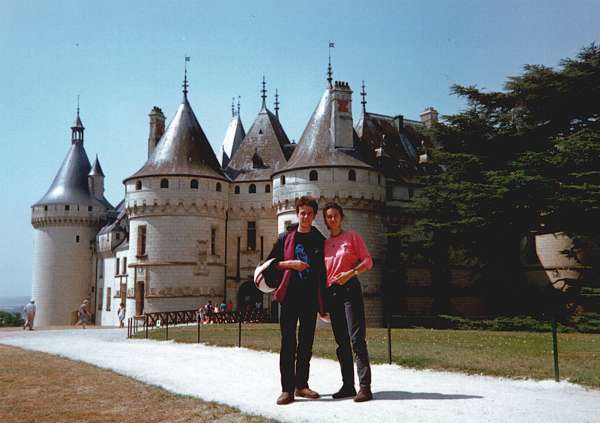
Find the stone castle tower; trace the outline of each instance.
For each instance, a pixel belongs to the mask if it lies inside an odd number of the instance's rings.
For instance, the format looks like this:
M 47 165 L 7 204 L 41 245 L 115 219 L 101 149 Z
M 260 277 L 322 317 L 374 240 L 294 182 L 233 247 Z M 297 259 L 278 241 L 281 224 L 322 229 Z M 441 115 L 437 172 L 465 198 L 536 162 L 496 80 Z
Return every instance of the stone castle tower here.
M 32 206 L 32 224 L 34 228 L 34 250 L 32 294 L 38 305 L 36 320 L 37 325 L 65 325 L 73 323 L 74 314 L 83 299 L 93 296 L 92 288 L 95 241 L 96 233 L 106 223 L 112 212 L 113 208 L 104 196 L 104 176 L 98 158 L 91 167 L 84 145 L 84 127 L 80 118 L 78 107 L 76 119 L 72 127 L 71 146 L 47 193 L 36 203 Z

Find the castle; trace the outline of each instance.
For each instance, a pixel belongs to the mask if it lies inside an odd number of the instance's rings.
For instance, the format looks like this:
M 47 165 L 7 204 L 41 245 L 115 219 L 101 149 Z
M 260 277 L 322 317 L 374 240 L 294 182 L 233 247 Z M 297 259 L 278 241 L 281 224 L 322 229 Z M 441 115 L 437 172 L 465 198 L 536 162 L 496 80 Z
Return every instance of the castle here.
M 403 226 L 402 208 L 415 194 L 414 176 L 428 172 L 427 145 L 418 134 L 418 127 L 427 127 L 437 120 L 437 110 L 427 107 L 418 121 L 368 112 L 363 82 L 360 118 L 354 124 L 352 112 L 352 90 L 347 82 L 333 81 L 330 64 L 326 88 L 298 143 L 291 143 L 279 119 L 277 96 L 274 114 L 267 108 L 264 77 L 261 108 L 247 134 L 232 104 L 232 117 L 217 159 L 189 103 L 187 73 L 183 85 L 183 99 L 168 126 L 160 108 L 154 107 L 149 116 L 148 158 L 141 168 L 124 180 L 125 197 L 115 208 L 104 198 L 104 175 L 98 157 L 91 165 L 84 148 L 84 128 L 78 108 L 69 151 L 47 193 L 31 207 L 34 230 L 33 297 L 38 305 L 37 325 L 73 324 L 74 314 L 83 298 L 90 298 L 97 325 L 118 325 L 117 308 L 123 301 L 128 318 L 148 312 L 195 309 L 209 300 L 216 304 L 230 300 L 239 308 L 259 301 L 277 317 L 277 304 L 257 290 L 251 280 L 254 267 L 268 255 L 278 233 L 295 220 L 295 199 L 306 194 L 317 198 L 321 208 L 327 201 L 336 201 L 345 208 L 345 225 L 361 233 L 374 259 L 374 268 L 361 277 L 367 320 L 370 325 L 382 325 L 386 281 L 393 283 L 396 266 L 385 234 Z M 328 234 L 320 213 L 314 223 L 324 234 Z

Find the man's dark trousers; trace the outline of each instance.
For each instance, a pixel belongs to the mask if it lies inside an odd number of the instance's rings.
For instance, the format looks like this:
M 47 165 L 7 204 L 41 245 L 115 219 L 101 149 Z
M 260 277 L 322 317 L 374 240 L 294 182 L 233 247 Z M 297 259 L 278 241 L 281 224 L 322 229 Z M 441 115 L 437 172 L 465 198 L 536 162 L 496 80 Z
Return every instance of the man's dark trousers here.
M 331 323 L 337 345 L 336 353 L 340 364 L 344 386 L 354 386 L 354 374 L 352 350 L 356 356 L 358 379 L 361 387 L 370 387 L 371 381 L 371 372 L 366 341 L 366 323 L 364 317 L 364 305 L 360 282 L 354 277 L 344 285 L 333 285 L 329 290 L 331 305 Z
M 280 368 L 282 391 L 293 393 L 295 388 L 301 389 L 308 387 L 309 370 L 315 331 L 317 311 L 315 307 L 307 307 L 306 303 L 295 301 L 291 301 L 293 298 L 288 298 L 281 306 L 280 323 L 281 335 Z M 298 320 L 300 322 L 298 332 L 298 340 L 296 337 L 296 330 Z

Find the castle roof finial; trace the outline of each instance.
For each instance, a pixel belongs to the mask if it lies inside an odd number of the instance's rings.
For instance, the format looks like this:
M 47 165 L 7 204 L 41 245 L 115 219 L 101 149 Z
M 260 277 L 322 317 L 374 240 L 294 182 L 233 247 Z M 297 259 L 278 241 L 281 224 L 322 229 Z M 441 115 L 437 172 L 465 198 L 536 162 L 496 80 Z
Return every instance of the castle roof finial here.
M 366 112 L 366 103 L 367 105 L 366 96 L 367 94 L 365 90 L 365 83 L 363 79 L 362 84 L 362 90 L 360 94 L 362 98 L 362 102 L 361 100 L 363 114 L 367 113 Z
M 267 91 L 265 87 L 266 86 L 265 77 L 263 74 L 262 83 L 261 97 L 262 99 L 262 108 L 265 109 L 266 107 L 266 93 Z
M 78 93 L 77 98 L 77 118 L 79 118 L 80 108 L 80 96 Z
M 231 107 L 232 117 L 236 116 L 235 115 L 235 97 L 232 97 L 232 102 Z
M 279 108 L 279 104 L 280 104 L 278 99 L 279 99 L 278 91 L 279 90 L 275 89 L 275 104 L 274 102 L 275 108 L 275 113 L 277 117 L 279 117 L 278 114 Z
M 240 102 L 241 96 L 238 96 L 237 107 L 237 115 L 240 116 Z
M 327 80 L 329 84 L 330 89 L 331 88 L 333 87 L 332 83 L 333 79 L 332 76 L 333 74 L 331 62 L 331 49 L 335 47 L 335 43 L 331 41 L 329 41 L 328 68 L 327 76 L 328 74 Z
M 187 80 L 187 62 L 191 61 L 190 60 L 190 56 L 185 55 L 184 70 L 184 75 L 183 90 L 184 98 L 187 99 L 188 90 L 189 84 Z

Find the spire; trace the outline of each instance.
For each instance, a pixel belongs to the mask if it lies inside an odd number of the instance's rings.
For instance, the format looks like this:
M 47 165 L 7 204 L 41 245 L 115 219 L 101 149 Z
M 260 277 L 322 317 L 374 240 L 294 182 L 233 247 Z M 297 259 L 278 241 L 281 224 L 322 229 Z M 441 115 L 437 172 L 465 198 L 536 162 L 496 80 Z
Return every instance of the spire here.
M 191 61 L 189 56 L 185 56 L 184 69 L 184 76 L 183 89 L 184 99 L 188 100 L 187 99 L 188 89 L 189 85 L 187 79 L 187 62 Z
M 88 175 L 91 176 L 99 176 L 103 177 L 105 176 L 101 167 L 98 157 L 96 153 L 96 157 L 91 169 Z
M 79 96 L 78 94 L 77 103 L 77 111 L 76 118 L 71 128 L 72 132 L 72 144 L 79 143 L 83 143 L 83 137 L 85 129 L 80 118 Z
M 363 114 L 367 113 L 366 112 L 366 103 L 367 105 L 366 96 L 367 94 L 365 90 L 365 83 L 363 79 L 362 84 L 362 90 L 360 94 L 362 98 L 362 102 L 361 100 Z
M 232 97 L 232 102 L 231 107 L 232 117 L 236 116 L 235 115 L 235 97 Z
M 335 48 L 335 43 L 330 41 L 329 41 L 328 68 L 328 70 L 327 75 L 328 75 L 327 79 L 330 88 L 333 88 L 332 82 L 333 80 L 332 76 L 333 74 L 331 62 L 331 48 Z
M 267 91 L 265 87 L 266 86 L 265 77 L 263 74 L 262 85 L 261 95 L 262 101 L 262 108 L 265 109 L 266 107 L 266 93 Z
M 275 108 L 275 113 L 277 117 L 278 119 L 279 117 L 278 113 L 279 109 L 279 103 L 280 105 L 278 98 L 279 98 L 278 91 L 276 88 L 275 93 L 275 104 L 274 102 Z
M 240 116 L 240 102 L 241 96 L 238 96 L 237 107 L 237 115 Z

